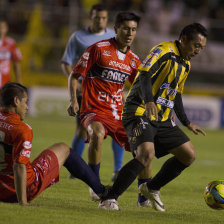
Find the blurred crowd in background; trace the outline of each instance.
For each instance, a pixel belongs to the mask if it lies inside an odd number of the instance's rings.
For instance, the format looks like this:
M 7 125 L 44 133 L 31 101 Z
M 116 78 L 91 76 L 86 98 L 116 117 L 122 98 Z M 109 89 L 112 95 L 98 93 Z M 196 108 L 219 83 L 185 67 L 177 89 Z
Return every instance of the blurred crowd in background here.
M 89 19 L 88 20 L 89 11 L 92 5 L 98 3 L 102 3 L 100 0 L 0 0 L 0 16 L 7 19 L 9 26 L 9 35 L 16 39 L 23 55 L 22 70 L 23 74 L 26 78 L 25 84 L 32 85 L 67 85 L 66 77 L 63 76 L 60 67 L 60 60 L 69 37 L 74 31 L 88 25 Z M 198 88 L 198 86 L 213 89 L 218 94 L 223 94 L 222 90 L 224 86 L 224 0 L 112 0 L 104 0 L 103 3 L 107 5 L 110 12 L 109 27 L 113 28 L 113 21 L 117 12 L 126 10 L 133 11 L 142 17 L 141 22 L 133 48 L 140 58 L 143 59 L 152 46 L 162 41 L 178 39 L 179 34 L 181 29 L 186 25 L 193 22 L 198 22 L 204 25 L 209 31 L 209 41 L 207 47 L 202 54 L 192 61 L 192 71 L 191 86 Z

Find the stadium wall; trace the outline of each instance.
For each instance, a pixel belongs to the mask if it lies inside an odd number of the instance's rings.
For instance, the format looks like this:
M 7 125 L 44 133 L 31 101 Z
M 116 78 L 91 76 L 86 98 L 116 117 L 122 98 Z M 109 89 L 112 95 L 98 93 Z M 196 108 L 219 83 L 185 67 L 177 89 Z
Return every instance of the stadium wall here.
M 205 128 L 212 129 L 224 128 L 224 99 L 216 97 L 200 96 L 196 96 L 184 95 L 183 99 L 185 110 L 190 121 L 199 125 Z M 29 104 L 30 108 L 29 113 L 32 116 L 40 116 L 44 115 L 57 116 L 67 116 L 67 110 L 69 103 L 69 94 L 67 88 L 51 87 L 31 87 L 29 90 L 29 97 L 30 95 Z

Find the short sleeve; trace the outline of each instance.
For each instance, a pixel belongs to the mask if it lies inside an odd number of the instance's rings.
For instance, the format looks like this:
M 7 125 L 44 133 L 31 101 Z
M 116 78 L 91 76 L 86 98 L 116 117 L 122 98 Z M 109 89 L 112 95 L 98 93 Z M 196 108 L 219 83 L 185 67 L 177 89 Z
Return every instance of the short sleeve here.
M 84 77 L 89 70 L 100 58 L 101 52 L 99 48 L 96 44 L 94 44 L 85 50 L 85 51 L 82 55 L 75 67 L 74 66 L 73 72 L 82 75 Z
M 76 33 L 72 34 L 67 44 L 62 58 L 61 61 L 66 63 L 70 65 L 71 66 L 72 66 L 77 56 L 76 57 L 77 53 L 76 34 L 74 34 Z
M 32 128 L 31 130 L 28 126 L 27 128 L 20 128 L 20 130 L 17 135 L 17 143 L 14 149 L 13 150 L 13 154 L 14 154 L 13 158 L 14 162 L 25 164 L 29 163 L 30 162 L 30 158 L 32 146 L 32 141 L 33 135 Z

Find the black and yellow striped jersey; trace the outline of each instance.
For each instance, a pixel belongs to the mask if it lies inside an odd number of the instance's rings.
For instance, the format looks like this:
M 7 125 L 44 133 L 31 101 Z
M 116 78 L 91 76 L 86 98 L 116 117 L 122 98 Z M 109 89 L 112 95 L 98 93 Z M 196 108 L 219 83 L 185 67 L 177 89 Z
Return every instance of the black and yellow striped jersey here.
M 154 47 L 149 53 L 146 58 L 143 62 L 138 68 L 139 71 L 130 89 L 123 109 L 122 118 L 124 120 L 128 120 L 133 118 L 133 116 L 142 116 L 145 111 L 145 106 L 141 89 L 139 78 L 139 74 L 144 71 L 148 73 L 149 77 L 151 76 L 152 86 L 152 92 L 155 104 L 156 104 L 158 112 L 159 121 L 163 122 L 170 118 L 172 109 L 174 107 L 174 103 L 175 97 L 177 93 L 183 93 L 184 85 L 186 79 L 189 73 L 190 69 L 190 61 L 186 60 L 182 58 L 178 49 L 178 40 L 173 42 L 164 42 Z

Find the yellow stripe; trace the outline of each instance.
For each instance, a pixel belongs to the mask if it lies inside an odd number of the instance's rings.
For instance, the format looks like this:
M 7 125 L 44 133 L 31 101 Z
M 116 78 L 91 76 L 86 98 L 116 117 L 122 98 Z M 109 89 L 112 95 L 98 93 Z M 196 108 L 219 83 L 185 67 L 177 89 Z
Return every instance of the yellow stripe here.
M 166 77 L 167 76 L 161 76 L 159 75 L 153 84 L 152 89 L 153 96 L 155 96 L 163 82 Z M 171 61 L 168 62 L 170 63 L 167 63 L 161 72 L 161 73 L 165 73 L 166 70 L 168 75 L 168 69 L 170 66 Z M 164 61 L 160 67 L 165 63 Z
M 141 105 L 140 104 L 135 113 L 135 116 L 142 116 L 144 114 L 145 110 L 145 107 L 144 100 Z
M 163 114 L 162 120 L 160 121 L 165 121 L 169 118 L 168 117 L 171 110 L 170 108 L 167 108 Z

